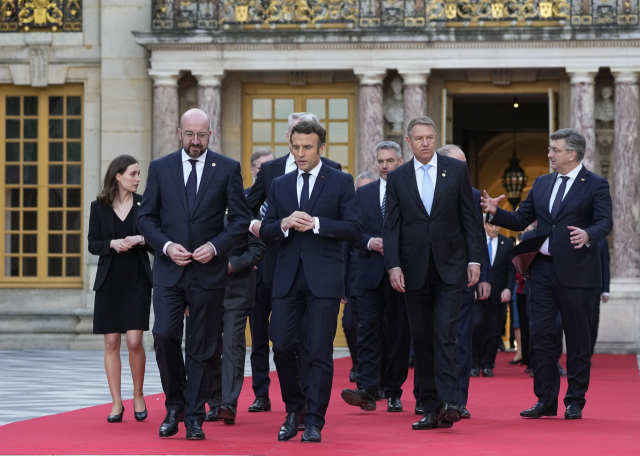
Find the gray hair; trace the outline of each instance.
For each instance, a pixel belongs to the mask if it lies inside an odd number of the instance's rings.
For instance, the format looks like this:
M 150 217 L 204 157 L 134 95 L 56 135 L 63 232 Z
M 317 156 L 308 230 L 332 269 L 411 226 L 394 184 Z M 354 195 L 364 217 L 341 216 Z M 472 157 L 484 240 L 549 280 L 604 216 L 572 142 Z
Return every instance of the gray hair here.
M 264 156 L 269 155 L 273 156 L 273 152 L 269 149 L 267 148 L 263 148 L 257 150 L 253 152 L 250 158 L 250 164 L 251 166 L 255 166 L 255 162 L 259 159 Z
M 318 117 L 314 114 L 310 112 L 301 112 L 297 113 L 292 113 L 288 118 L 288 130 L 291 131 L 292 127 L 292 122 L 297 119 L 300 119 L 300 121 L 307 121 L 311 122 L 320 123 Z
M 378 156 L 378 152 L 381 150 L 386 149 L 390 149 L 394 150 L 395 154 L 398 159 L 402 159 L 402 152 L 401 148 L 396 142 L 390 141 L 383 141 L 376 145 L 375 150 L 376 159 Z
M 561 129 L 550 135 L 550 140 L 556 140 L 565 139 L 565 149 L 568 151 L 576 151 L 578 161 L 582 161 L 585 155 L 586 141 L 584 136 L 576 130 L 568 128 L 564 129 Z
M 464 155 L 464 153 L 460 147 L 456 145 L 452 144 L 446 144 L 441 147 L 441 148 L 437 150 L 437 153 L 444 156 L 450 156 L 453 151 L 457 149 L 458 150 L 460 150 Z
M 424 125 L 431 126 L 435 132 L 436 128 L 435 124 L 433 120 L 426 116 L 423 116 L 412 119 L 407 126 L 407 135 L 410 139 L 411 138 L 412 130 L 415 125 Z
M 366 171 L 361 173 L 356 177 L 355 183 L 356 181 L 356 184 L 358 180 L 363 179 L 371 179 L 376 180 L 377 178 L 373 173 Z

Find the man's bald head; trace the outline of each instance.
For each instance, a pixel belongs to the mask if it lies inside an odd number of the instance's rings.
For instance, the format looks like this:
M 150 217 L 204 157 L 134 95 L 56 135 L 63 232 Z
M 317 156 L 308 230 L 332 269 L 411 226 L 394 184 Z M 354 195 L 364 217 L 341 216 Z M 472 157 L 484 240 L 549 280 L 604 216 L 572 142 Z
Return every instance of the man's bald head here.
M 464 162 L 466 162 L 466 157 L 464 153 L 457 145 L 448 144 L 441 147 L 437 152 L 441 155 L 448 156 Z
M 209 131 L 209 118 L 207 114 L 203 111 L 197 108 L 193 108 L 185 112 L 182 116 L 180 122 L 180 128 L 184 131 L 188 130 L 186 123 L 190 126 L 196 124 L 201 126 L 206 125 L 204 129 L 200 128 L 198 131 Z
M 187 111 L 181 116 L 179 134 L 182 145 L 186 153 L 192 158 L 199 158 L 206 150 L 208 145 L 211 132 L 209 118 L 205 112 L 199 109 L 194 108 Z

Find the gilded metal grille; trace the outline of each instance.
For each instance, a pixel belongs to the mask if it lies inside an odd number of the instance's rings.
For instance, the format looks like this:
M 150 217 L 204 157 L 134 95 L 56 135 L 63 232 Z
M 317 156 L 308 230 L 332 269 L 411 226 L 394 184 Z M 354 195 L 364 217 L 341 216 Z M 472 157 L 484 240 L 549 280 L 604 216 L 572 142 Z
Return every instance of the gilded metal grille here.
M 0 32 L 12 32 L 23 31 L 27 32 L 33 29 L 48 29 L 52 31 L 82 31 L 82 0 L 0 0 Z
M 368 29 L 383 28 L 421 28 L 434 27 L 443 24 L 447 27 L 502 27 L 525 26 L 625 26 L 638 24 L 639 0 L 217 0 L 153 0 L 152 16 L 152 28 L 157 31 L 168 30 L 226 30 L 332 28 Z

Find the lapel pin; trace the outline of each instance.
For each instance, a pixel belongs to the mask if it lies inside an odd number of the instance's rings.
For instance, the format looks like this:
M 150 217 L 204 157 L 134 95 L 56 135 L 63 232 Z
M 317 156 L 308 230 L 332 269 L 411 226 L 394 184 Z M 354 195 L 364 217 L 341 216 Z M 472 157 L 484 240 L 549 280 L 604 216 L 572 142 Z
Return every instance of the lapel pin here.
M 442 175 L 442 177 L 446 177 L 446 173 L 443 172 Z
M 501 241 L 501 244 L 504 244 L 504 241 Z
M 581 178 L 581 181 L 585 181 L 585 178 Z
M 212 163 L 212 167 L 215 167 L 216 165 L 216 163 Z
M 137 202 L 137 205 L 140 206 L 140 202 Z

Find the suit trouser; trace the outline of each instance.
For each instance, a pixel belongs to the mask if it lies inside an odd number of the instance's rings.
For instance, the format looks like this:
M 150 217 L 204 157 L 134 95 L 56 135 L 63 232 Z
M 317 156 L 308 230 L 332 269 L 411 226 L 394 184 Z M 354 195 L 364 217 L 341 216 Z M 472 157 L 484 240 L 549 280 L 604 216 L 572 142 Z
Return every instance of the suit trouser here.
M 239 309 L 229 310 L 224 307 L 223 312 L 222 357 L 221 361 L 214 370 L 212 391 L 208 403 L 210 407 L 219 406 L 223 404 L 231 404 L 236 407 L 243 384 L 244 379 L 246 348 L 246 338 L 245 334 L 247 318 L 252 309 Z
M 595 296 L 593 303 L 593 313 L 592 317 L 590 334 L 591 346 L 591 355 L 593 355 L 595 351 L 595 346 L 597 339 L 599 323 L 600 310 L 601 296 L 604 290 L 600 287 L 596 289 Z
M 222 313 L 225 289 L 205 289 L 200 286 L 192 266 L 185 266 L 182 276 L 173 288 L 154 285 L 153 299 L 155 322 L 153 327 L 154 347 L 164 393 L 166 397 L 165 404 L 167 410 L 181 410 L 186 407 L 185 420 L 195 420 L 202 424 L 205 414 L 205 406 L 211 391 L 211 381 L 216 362 L 216 353 L 219 357 L 221 347 L 219 341 L 222 328 Z M 189 341 L 186 345 L 186 351 L 190 361 L 186 370 L 181 348 L 183 331 L 184 310 L 188 306 L 190 312 L 188 334 Z
M 383 333 L 383 322 L 385 315 L 387 320 L 387 343 L 388 365 L 383 377 L 386 398 L 392 397 L 400 398 L 402 394 L 402 386 L 406 380 L 408 373 L 410 338 L 406 307 L 403 295 L 392 288 L 389 278 L 385 275 L 376 289 L 357 289 L 360 321 L 358 328 L 358 369 L 356 377 L 359 388 L 367 390 L 373 396 L 381 383 L 381 341 Z
M 519 324 L 521 332 L 521 348 L 522 356 L 521 365 L 530 366 L 530 338 L 529 319 L 527 305 L 527 295 L 523 294 L 516 294 Z
M 256 299 L 255 306 L 251 311 L 249 317 L 250 328 L 252 340 L 252 345 L 250 358 L 252 370 L 252 385 L 255 397 L 269 397 L 269 391 L 270 381 L 269 374 L 270 370 L 269 361 L 269 355 L 270 351 L 269 342 L 269 321 L 272 305 L 270 284 L 260 281 L 256 286 Z
M 422 288 L 415 291 L 406 291 L 405 296 L 409 321 L 414 347 L 416 368 L 414 374 L 419 376 L 421 402 L 426 412 L 439 411 L 443 402 L 457 402 L 459 394 L 459 376 L 457 340 L 457 321 L 462 299 L 462 285 L 449 285 L 442 280 L 431 257 L 429 263 L 428 275 Z
M 323 428 L 325 421 L 325 416 L 329 403 L 333 377 L 333 343 L 336 332 L 340 302 L 339 298 L 322 298 L 314 296 L 309 289 L 302 264 L 300 261 L 289 293 L 285 297 L 274 298 L 270 329 L 270 337 L 273 343 L 274 359 L 279 376 L 282 398 L 285 403 L 287 413 L 300 412 L 307 406 L 307 413 L 304 420 L 306 426 L 313 424 Z M 301 367 L 297 356 L 298 342 L 302 334 L 306 334 L 306 343 L 308 351 L 308 391 L 306 396 L 300 383 Z
M 463 291 L 463 295 L 459 314 L 457 327 L 458 349 L 459 379 L 459 383 L 460 391 L 457 402 L 461 404 L 467 404 L 472 360 L 473 338 L 473 312 L 475 301 L 475 292 L 471 292 Z
M 500 302 L 500 294 L 492 294 L 487 300 L 477 301 L 475 311 L 481 315 L 481 307 L 484 307 L 484 322 L 479 315 L 477 322 L 478 326 L 474 332 L 474 367 L 491 368 L 495 368 L 495 360 L 502 336 L 503 322 L 503 318 L 506 305 L 505 303 Z
M 352 362 L 352 368 L 355 372 L 358 365 L 357 350 L 357 334 L 359 322 L 359 317 L 357 301 L 357 295 L 350 295 L 348 301 L 343 308 L 342 326 Z
M 531 266 L 531 284 L 529 313 L 530 317 L 531 340 L 530 353 L 534 375 L 534 392 L 541 403 L 552 406 L 557 404 L 560 387 L 560 378 L 557 366 L 556 332 L 557 328 L 556 320 L 559 312 L 562 316 L 567 348 L 567 372 L 568 387 L 564 402 L 566 406 L 573 405 L 583 408 L 590 377 L 590 328 L 595 288 L 580 288 L 564 286 L 559 282 L 555 270 L 552 257 L 537 255 Z

